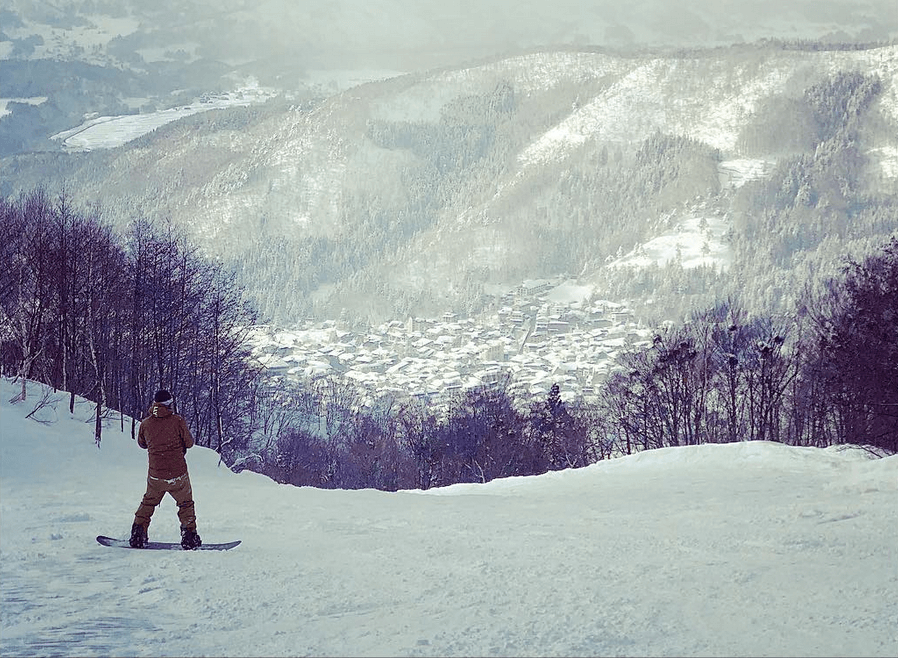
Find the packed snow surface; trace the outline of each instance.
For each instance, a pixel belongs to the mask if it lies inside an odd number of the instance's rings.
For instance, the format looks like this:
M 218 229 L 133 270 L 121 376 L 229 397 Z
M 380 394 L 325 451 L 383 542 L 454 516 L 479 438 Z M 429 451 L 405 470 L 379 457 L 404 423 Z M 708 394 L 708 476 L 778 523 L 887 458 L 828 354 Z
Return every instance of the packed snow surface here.
M 202 539 L 209 542 L 243 539 L 232 552 L 151 552 L 102 547 L 93 538 L 99 534 L 126 536 L 145 485 L 146 457 L 113 415 L 108 421 L 99 450 L 93 442 L 90 404 L 79 402 L 72 417 L 61 392 L 26 420 L 43 393 L 32 385 L 27 402 L 10 405 L 17 388 L 0 381 L 0 655 L 241 656 L 309 655 L 372 656 L 407 655 L 731 655 L 895 656 L 898 647 L 898 457 L 875 458 L 860 448 L 819 449 L 757 443 L 671 448 L 610 460 L 584 469 L 420 492 L 334 491 L 279 485 L 258 474 L 229 472 L 209 449 L 193 448 L 188 455 Z M 174 541 L 179 537 L 174 504 L 166 498 L 150 527 L 150 539 Z

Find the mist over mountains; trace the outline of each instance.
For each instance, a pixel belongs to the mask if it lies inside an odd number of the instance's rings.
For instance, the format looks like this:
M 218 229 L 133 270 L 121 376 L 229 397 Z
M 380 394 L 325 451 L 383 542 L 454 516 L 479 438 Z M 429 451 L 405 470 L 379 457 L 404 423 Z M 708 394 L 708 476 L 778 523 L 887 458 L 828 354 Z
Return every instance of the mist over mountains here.
M 172 1 L 115 0 L 7 0 L 0 11 L 0 156 L 32 150 L 56 150 L 48 136 L 79 124 L 83 115 L 147 112 L 185 104 L 204 94 L 230 91 L 248 77 L 295 96 L 329 94 L 364 81 L 437 68 L 467 66 L 529 50 L 597 46 L 631 54 L 660 49 L 719 47 L 768 39 L 813 41 L 825 44 L 887 43 L 898 38 L 898 10 L 890 0 L 797 0 L 746 2 L 739 0 L 644 0 L 622 3 L 611 0 L 491 0 L 487 3 L 395 0 L 381 0 L 374 4 L 357 0 Z
M 631 299 L 670 315 L 737 293 L 754 309 L 782 310 L 815 276 L 836 271 L 847 254 L 864 253 L 895 229 L 898 168 L 898 48 L 893 45 L 856 45 L 857 41 L 894 38 L 898 19 L 885 3 L 793 3 L 747 8 L 737 3 L 631 3 L 626 10 L 564 1 L 550 13 L 540 5 L 490 3 L 490 20 L 423 2 L 399 21 L 401 3 L 382 2 L 375 13 L 347 2 L 297 7 L 265 2 L 249 11 L 242 2 L 165 6 L 57 3 L 53 9 L 17 0 L 10 6 L 20 22 L 4 20 L 2 97 L 39 96 L 37 71 L 60 75 L 41 55 L 66 51 L 66 38 L 93 30 L 95 46 L 69 52 L 65 67 L 79 67 L 80 81 L 57 99 L 16 104 L 0 122 L 0 137 L 6 136 L 0 192 L 8 196 L 41 184 L 61 188 L 85 203 L 101 202 L 104 215 L 124 225 L 135 213 L 167 218 L 189 232 L 203 251 L 234 266 L 266 318 L 288 324 L 301 318 L 349 316 L 371 321 L 451 310 L 468 314 L 499 304 L 503 293 L 527 279 L 564 276 L 593 287 L 595 295 Z M 49 136 L 79 123 L 60 107 L 82 108 L 108 97 L 109 114 L 158 113 L 176 90 L 183 103 L 240 81 L 242 75 L 283 90 L 266 102 L 191 114 L 113 149 L 68 154 Z M 381 79 L 340 90 L 296 83 L 314 68 L 382 70 Z M 38 24 L 56 25 L 58 39 L 30 40 L 24 34 Z M 789 37 L 791 41 L 738 42 L 760 36 Z M 662 237 L 672 248 L 651 255 Z M 295 29 L 307 19 L 323 30 Z M 390 23 L 397 49 L 384 41 Z M 735 31 L 746 11 L 757 15 Z M 415 65 L 438 67 L 398 75 Z M 328 55 L 340 43 L 341 57 Z
M 257 75 L 301 74 L 313 69 L 378 68 L 411 71 L 463 63 L 534 47 L 584 45 L 631 48 L 667 46 L 707 47 L 754 41 L 764 38 L 817 40 L 830 43 L 885 41 L 898 34 L 898 16 L 889 0 L 765 0 L 750 2 L 735 0 L 641 0 L 625 3 L 608 0 L 491 0 L 485 3 L 428 1 L 384 0 L 374 3 L 351 0 L 261 0 L 192 0 L 186 1 L 104 0 L 7 0 L 2 18 L 7 54 L 17 57 L 48 57 L 138 68 L 154 62 L 218 61 L 233 67 L 252 65 Z

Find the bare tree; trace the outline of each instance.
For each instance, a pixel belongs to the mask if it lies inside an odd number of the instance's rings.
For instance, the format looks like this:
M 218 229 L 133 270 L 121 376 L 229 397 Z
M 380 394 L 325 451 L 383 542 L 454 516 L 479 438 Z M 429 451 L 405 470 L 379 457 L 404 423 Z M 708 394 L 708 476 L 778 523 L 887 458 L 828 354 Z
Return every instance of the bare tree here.
M 847 264 L 843 280 L 831 281 L 824 293 L 807 306 L 815 326 L 816 352 L 810 368 L 826 385 L 825 398 L 832 411 L 832 432 L 836 441 L 875 445 L 894 451 L 898 449 L 898 356 L 895 338 L 898 326 L 898 239 L 894 237 L 879 250 L 860 262 L 851 261 Z
M 16 377 L 21 381 L 21 390 L 16 399 L 25 401 L 27 394 L 26 381 L 33 376 L 33 369 L 45 348 L 45 324 L 49 322 L 53 304 L 53 279 L 51 254 L 48 246 L 51 239 L 52 205 L 44 188 L 39 188 L 26 196 L 20 203 L 21 219 L 18 223 L 23 237 L 18 241 L 19 249 L 9 264 L 17 297 L 8 308 L 4 322 L 17 347 L 17 368 Z

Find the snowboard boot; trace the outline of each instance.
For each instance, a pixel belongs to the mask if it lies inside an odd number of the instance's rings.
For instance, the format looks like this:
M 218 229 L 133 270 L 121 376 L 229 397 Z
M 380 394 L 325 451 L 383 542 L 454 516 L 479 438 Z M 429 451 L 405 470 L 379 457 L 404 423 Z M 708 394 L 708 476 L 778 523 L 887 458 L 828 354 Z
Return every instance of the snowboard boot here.
M 147 529 L 143 526 L 135 522 L 132 526 L 130 540 L 129 538 L 129 543 L 132 548 L 144 548 L 148 541 Z
M 181 528 L 181 545 L 184 550 L 193 550 L 201 546 L 202 542 L 200 537 L 197 533 L 195 529 Z

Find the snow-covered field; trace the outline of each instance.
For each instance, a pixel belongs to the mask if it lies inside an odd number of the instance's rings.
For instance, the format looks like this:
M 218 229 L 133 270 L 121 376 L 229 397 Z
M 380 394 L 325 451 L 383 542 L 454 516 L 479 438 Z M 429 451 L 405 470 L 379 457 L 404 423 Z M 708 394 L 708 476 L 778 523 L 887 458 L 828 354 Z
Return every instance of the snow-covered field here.
M 89 405 L 81 402 L 71 418 L 62 393 L 55 404 L 26 420 L 41 392 L 33 385 L 28 402 L 10 405 L 15 389 L 6 379 L 0 383 L 0 655 L 257 656 L 290 655 L 721 655 L 895 656 L 898 647 L 898 457 L 876 459 L 861 449 L 824 450 L 755 443 L 664 449 L 609 461 L 584 469 L 424 492 L 330 491 L 284 486 L 253 473 L 232 474 L 207 449 L 195 448 L 188 454 L 201 534 L 207 542 L 242 539 L 242 545 L 227 553 L 144 552 L 101 547 L 93 539 L 98 534 L 125 536 L 144 488 L 146 455 L 111 420 L 99 451 L 93 444 Z M 175 507 L 168 498 L 157 512 L 149 535 L 156 540 L 177 540 Z
M 263 102 L 277 94 L 276 90 L 258 86 L 254 79 L 249 79 L 236 91 L 208 97 L 187 105 L 175 107 L 148 113 L 113 116 L 99 116 L 88 118 L 80 125 L 53 135 L 50 139 L 61 140 L 68 151 L 90 151 L 96 149 L 115 148 L 169 123 L 187 116 L 211 110 L 245 106 Z
M 613 268 L 623 267 L 644 268 L 654 265 L 662 267 L 671 262 L 679 262 L 684 269 L 715 265 L 723 269 L 727 268 L 731 265 L 732 257 L 731 249 L 726 239 L 728 223 L 723 217 L 711 213 L 706 215 L 702 214 L 695 214 L 678 217 L 673 226 L 622 257 L 608 263 L 608 267 Z

